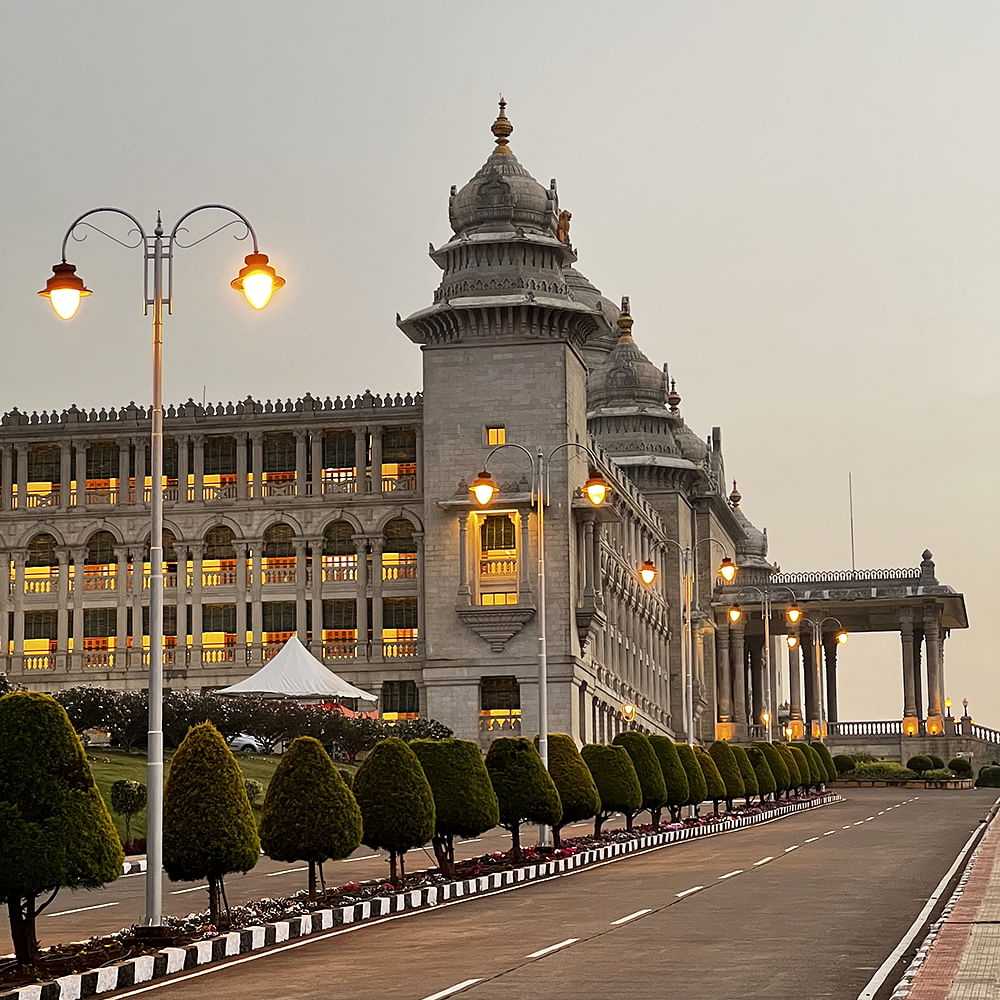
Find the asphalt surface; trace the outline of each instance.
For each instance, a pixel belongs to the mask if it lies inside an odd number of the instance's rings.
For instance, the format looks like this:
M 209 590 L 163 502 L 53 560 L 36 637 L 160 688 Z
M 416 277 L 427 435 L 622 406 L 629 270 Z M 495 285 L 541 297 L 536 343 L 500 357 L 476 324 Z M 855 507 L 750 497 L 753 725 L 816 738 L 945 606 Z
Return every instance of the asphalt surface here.
M 273 1000 L 317 1000 L 343 996 L 364 1000 L 431 1000 L 459 994 L 477 1000 L 536 998 L 662 998 L 668 994 L 697 998 L 854 998 L 901 939 L 963 845 L 986 814 L 995 796 L 988 790 L 950 793 L 886 789 L 851 789 L 844 803 L 813 810 L 745 831 L 680 844 L 509 891 L 328 932 L 115 995 L 122 997 L 158 992 L 170 1000 L 263 996 Z

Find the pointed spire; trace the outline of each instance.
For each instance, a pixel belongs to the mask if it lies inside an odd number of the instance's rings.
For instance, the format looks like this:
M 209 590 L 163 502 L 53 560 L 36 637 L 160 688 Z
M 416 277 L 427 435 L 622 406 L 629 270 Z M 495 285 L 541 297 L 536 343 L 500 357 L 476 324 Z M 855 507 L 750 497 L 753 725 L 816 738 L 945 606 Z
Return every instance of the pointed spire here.
M 512 154 L 508 143 L 509 137 L 513 131 L 513 126 L 507 118 L 505 113 L 506 103 L 501 93 L 499 101 L 499 113 L 491 128 L 491 132 L 496 138 L 496 147 L 492 153 Z
M 631 343 L 633 339 L 631 334 L 631 330 L 633 325 L 633 320 L 630 314 L 630 304 L 628 296 L 623 296 L 621 302 L 621 311 L 617 323 L 619 331 L 619 343 Z
M 742 497 L 737 488 L 736 480 L 734 478 L 733 483 L 733 489 L 729 497 L 729 500 L 734 509 L 738 510 Z
M 670 412 L 676 414 L 681 400 L 681 396 L 676 390 L 676 383 L 675 379 L 671 379 L 670 384 L 670 391 L 667 397 L 667 401 L 670 408 Z

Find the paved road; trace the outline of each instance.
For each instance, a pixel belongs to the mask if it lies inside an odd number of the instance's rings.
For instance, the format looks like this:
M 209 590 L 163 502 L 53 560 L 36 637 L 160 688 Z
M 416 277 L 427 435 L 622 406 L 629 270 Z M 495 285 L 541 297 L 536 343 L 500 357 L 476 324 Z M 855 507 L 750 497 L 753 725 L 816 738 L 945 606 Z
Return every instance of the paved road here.
M 218 997 L 266 996 L 271 1000 L 325 1000 L 334 995 L 369 1000 L 430 1000 L 466 983 L 461 996 L 477 1000 L 616 998 L 757 998 L 854 998 L 896 945 L 994 799 L 992 792 L 934 793 L 886 789 L 850 790 L 848 801 L 738 833 L 683 844 L 517 889 L 355 928 L 345 928 L 118 995 L 124 997 L 157 991 L 167 1000 L 201 1000 L 209 991 Z

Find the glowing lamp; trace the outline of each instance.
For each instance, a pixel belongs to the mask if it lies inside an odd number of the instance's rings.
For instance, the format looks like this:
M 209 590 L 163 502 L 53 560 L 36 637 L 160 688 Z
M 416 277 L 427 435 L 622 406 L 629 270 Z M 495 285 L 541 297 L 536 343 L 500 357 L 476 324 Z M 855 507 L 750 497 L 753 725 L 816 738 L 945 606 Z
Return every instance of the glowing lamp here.
M 730 621 L 734 624 L 739 622 L 742 616 L 742 611 L 739 605 L 737 604 L 729 608 L 728 614 Z
M 798 636 L 794 635 L 787 635 L 786 638 L 786 643 L 789 649 L 797 649 L 799 642 Z
M 621 712 L 623 719 L 627 722 L 632 722 L 636 716 L 636 707 L 634 703 L 628 702 L 622 703 Z
M 488 472 L 485 468 L 477 477 L 470 486 L 469 489 L 474 495 L 479 506 L 485 506 L 489 504 L 493 497 L 498 491 L 498 487 Z
M 786 610 L 786 615 L 787 619 L 790 623 L 795 624 L 799 621 L 802 616 L 802 610 L 794 603 Z
M 725 557 L 718 568 L 718 573 L 723 578 L 726 583 L 732 583 L 738 571 L 738 567 L 729 557 Z
M 654 582 L 657 576 L 657 570 L 654 564 L 651 560 L 646 560 L 641 567 L 639 571 L 639 575 L 641 580 L 644 585 L 649 586 Z
M 761 714 L 761 719 L 762 723 L 765 727 L 769 725 L 770 721 L 770 716 L 768 711 L 764 710 Z
M 846 645 L 849 639 L 849 633 L 845 630 L 840 630 L 836 635 L 836 641 L 841 645 Z
M 37 293 L 40 297 L 48 297 L 55 312 L 63 320 L 71 320 L 78 310 L 81 298 L 92 294 L 92 291 L 86 288 L 82 278 L 75 274 L 76 269 L 74 265 L 63 262 L 53 266 L 53 274 L 48 278 L 45 288 Z
M 263 309 L 269 302 L 273 292 L 284 286 L 286 280 L 277 275 L 273 266 L 268 264 L 268 255 L 259 253 L 253 253 L 245 256 L 245 265 L 231 283 L 232 288 L 243 293 L 250 304 L 256 309 Z
M 604 501 L 610 489 L 609 484 L 599 472 L 591 470 L 589 478 L 583 487 L 583 491 L 594 506 L 600 506 Z

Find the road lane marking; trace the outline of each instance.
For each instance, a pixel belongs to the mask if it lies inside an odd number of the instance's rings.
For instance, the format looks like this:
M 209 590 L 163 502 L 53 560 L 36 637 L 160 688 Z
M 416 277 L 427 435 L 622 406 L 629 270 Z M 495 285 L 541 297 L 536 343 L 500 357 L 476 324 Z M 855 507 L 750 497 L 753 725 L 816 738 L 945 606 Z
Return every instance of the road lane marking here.
M 880 811 L 876 814 L 880 816 L 884 814 L 884 810 L 882 811 Z
M 119 905 L 119 901 L 115 901 L 73 909 L 45 914 L 49 917 L 55 917 L 108 907 L 112 906 Z
M 579 938 L 570 938 L 563 941 L 534 952 L 526 956 L 528 959 L 542 957 L 555 951 L 577 942 Z
M 735 876 L 743 873 L 743 870 L 735 870 L 718 877 L 718 880 L 725 880 Z
M 179 890 L 174 890 L 169 894 L 183 894 L 205 889 L 209 888 L 208 884 L 204 884 Z
M 423 1000 L 441 1000 L 462 990 L 470 986 L 478 983 L 482 981 L 481 979 L 468 979 L 449 988 L 423 998 Z
M 676 896 L 678 898 L 683 898 L 704 889 L 704 886 L 699 885 L 687 890 L 677 893 Z
M 826 831 L 823 835 L 824 837 L 836 834 L 834 830 Z
M 801 845 L 795 845 L 785 848 L 785 849 L 784 853 L 788 853 L 797 849 Z
M 294 868 L 277 871 L 269 873 L 264 873 L 266 877 L 273 877 L 291 873 L 306 871 L 308 867 L 301 867 L 297 868 Z
M 611 922 L 612 926 L 620 925 L 651 912 L 653 912 L 648 908 L 646 909 L 641 909 Z
M 841 828 L 844 830 L 846 830 L 850 829 L 850 824 L 846 825 L 845 825 Z
M 753 866 L 760 866 L 774 860 L 774 856 L 767 856 L 753 863 Z
M 870 816 L 865 819 L 865 822 L 871 821 L 875 818 L 874 816 Z
M 819 836 L 813 836 L 815 837 L 807 838 L 804 843 L 810 843 L 819 840 Z
M 361 856 L 354 858 L 343 859 L 340 863 L 350 863 L 363 860 L 368 860 L 377 858 L 380 856 L 377 854 L 370 854 L 372 855 Z
M 865 821 L 857 821 L 852 825 L 856 826 L 863 825 L 863 822 Z

